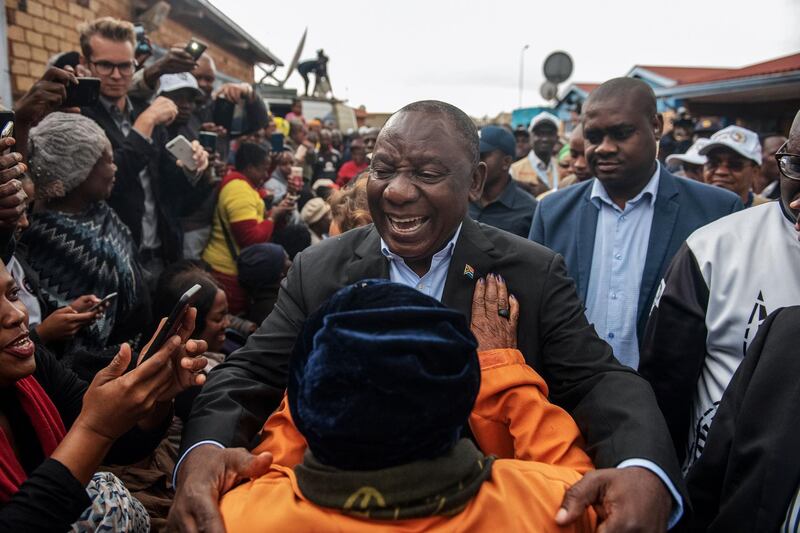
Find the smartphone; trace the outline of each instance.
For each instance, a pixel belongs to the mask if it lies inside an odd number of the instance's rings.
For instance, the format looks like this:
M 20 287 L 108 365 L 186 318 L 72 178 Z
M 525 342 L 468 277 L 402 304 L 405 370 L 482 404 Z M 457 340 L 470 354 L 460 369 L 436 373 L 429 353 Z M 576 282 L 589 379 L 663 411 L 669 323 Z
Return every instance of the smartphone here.
M 271 147 L 273 153 L 278 154 L 284 151 L 284 135 L 281 133 L 273 133 L 271 136 Z
M 136 38 L 137 44 L 135 51 L 135 56 L 146 55 L 152 55 L 152 47 L 147 41 L 146 35 L 144 27 L 141 23 L 137 23 L 133 25 Z
M 183 163 L 184 168 L 194 171 L 198 168 L 193 158 L 194 152 L 191 144 L 183 135 L 179 135 L 166 143 L 166 149 L 174 156 Z
M 78 85 L 69 84 L 66 89 L 67 97 L 63 104 L 63 107 L 82 107 L 94 105 L 98 100 L 100 95 L 100 86 L 101 82 L 99 78 L 87 77 L 78 77 Z
M 88 311 L 95 311 L 105 304 L 117 298 L 118 294 L 117 292 L 112 292 L 106 296 L 99 302 L 90 308 Z
M 185 51 L 191 55 L 197 61 L 203 53 L 207 48 L 207 45 L 199 41 L 192 37 L 186 46 Z
M 213 121 L 216 125 L 224 127 L 229 133 L 231 131 L 236 104 L 224 98 L 217 98 L 215 99 L 212 113 Z
M 217 140 L 217 134 L 213 132 L 200 131 L 198 134 L 198 140 L 201 146 L 206 149 L 210 153 L 216 152 Z
M 182 321 L 185 314 L 189 308 L 194 302 L 202 286 L 196 283 L 182 295 L 171 311 L 169 316 L 160 331 L 156 338 L 142 358 L 142 362 L 146 361 L 160 349 L 168 339 L 175 335 Z
M 14 111 L 8 110 L 2 110 L 0 113 L 0 138 L 13 137 L 14 127 L 15 115 Z

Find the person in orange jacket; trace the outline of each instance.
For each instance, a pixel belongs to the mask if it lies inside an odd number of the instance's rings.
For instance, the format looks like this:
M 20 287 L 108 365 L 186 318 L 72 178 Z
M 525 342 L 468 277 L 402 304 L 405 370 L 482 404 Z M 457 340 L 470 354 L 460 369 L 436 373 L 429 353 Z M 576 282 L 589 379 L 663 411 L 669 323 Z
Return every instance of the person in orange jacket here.
M 515 348 L 519 306 L 501 279 L 491 275 L 476 284 L 470 332 L 463 315 L 411 288 L 383 280 L 364 281 L 340 290 L 306 322 L 291 361 L 288 394 L 263 428 L 262 441 L 253 453 L 271 452 L 274 461 L 267 474 L 237 487 L 222 498 L 221 509 L 227 532 L 272 530 L 373 532 L 382 531 L 594 531 L 598 520 L 591 507 L 570 527 L 559 527 L 554 519 L 567 489 L 594 467 L 582 448 L 581 434 L 569 414 L 547 401 L 547 385 Z M 467 422 L 476 442 L 459 437 Z

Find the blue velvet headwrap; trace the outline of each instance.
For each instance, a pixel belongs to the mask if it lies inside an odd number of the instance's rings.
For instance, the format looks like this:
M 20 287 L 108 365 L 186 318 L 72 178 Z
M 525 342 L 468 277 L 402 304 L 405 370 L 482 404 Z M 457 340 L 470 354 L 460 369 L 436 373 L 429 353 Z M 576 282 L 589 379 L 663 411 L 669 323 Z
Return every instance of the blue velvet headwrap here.
M 288 396 L 291 415 L 318 461 L 345 470 L 374 470 L 440 456 L 455 444 L 474 404 L 480 384 L 480 367 L 476 352 L 477 344 L 463 315 L 412 288 L 382 280 L 366 280 L 341 289 L 308 318 L 296 343 L 289 370 Z

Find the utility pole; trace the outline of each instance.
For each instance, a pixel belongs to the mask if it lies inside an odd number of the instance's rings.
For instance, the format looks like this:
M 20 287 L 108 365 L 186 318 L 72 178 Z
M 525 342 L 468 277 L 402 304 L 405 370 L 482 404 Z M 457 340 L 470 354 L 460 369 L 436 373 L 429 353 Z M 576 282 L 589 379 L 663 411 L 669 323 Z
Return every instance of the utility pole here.
M 524 85 L 524 55 L 525 51 L 529 48 L 529 44 L 525 44 L 521 50 L 520 55 L 519 80 L 519 105 L 518 107 L 522 108 L 522 104 Z

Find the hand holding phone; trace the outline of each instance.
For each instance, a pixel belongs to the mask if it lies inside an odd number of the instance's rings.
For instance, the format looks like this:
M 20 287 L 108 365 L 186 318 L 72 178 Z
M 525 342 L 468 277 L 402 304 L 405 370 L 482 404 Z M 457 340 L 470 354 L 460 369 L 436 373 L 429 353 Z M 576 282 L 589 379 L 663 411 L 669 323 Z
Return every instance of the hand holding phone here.
M 67 96 L 62 107 L 84 107 L 93 105 L 99 100 L 101 79 L 92 77 L 77 77 L 78 84 L 68 84 L 66 90 Z
M 117 298 L 118 294 L 117 292 L 112 292 L 106 296 L 97 303 L 90 307 L 89 311 L 97 311 L 102 307 L 106 307 L 109 303 Z
M 159 350 L 162 348 L 165 342 L 176 334 L 183 321 L 185 315 L 190 307 L 196 299 L 201 288 L 201 285 L 195 284 L 184 293 L 173 308 L 166 320 L 162 325 L 156 337 L 141 357 L 140 364 L 148 359 Z
M 207 49 L 207 45 L 199 41 L 192 37 L 185 47 L 185 51 L 191 55 L 195 60 L 195 61 L 199 59 L 203 53 Z
M 183 167 L 188 169 L 193 172 L 197 170 L 197 166 L 193 156 L 194 156 L 194 151 L 190 142 L 182 135 L 179 135 L 167 143 L 166 148 L 176 159 L 182 163 Z

